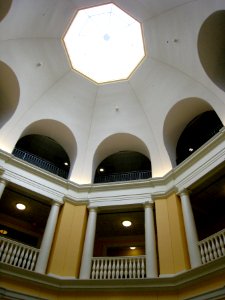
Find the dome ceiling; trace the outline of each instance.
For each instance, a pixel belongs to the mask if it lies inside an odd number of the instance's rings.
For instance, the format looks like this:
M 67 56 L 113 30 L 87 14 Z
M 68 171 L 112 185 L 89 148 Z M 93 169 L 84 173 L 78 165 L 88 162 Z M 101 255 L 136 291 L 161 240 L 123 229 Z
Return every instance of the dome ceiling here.
M 76 158 L 70 160 L 75 162 L 71 175 L 71 179 L 79 183 L 89 183 L 93 175 L 93 157 L 97 157 L 96 150 L 104 140 L 116 134 L 127 133 L 141 140 L 148 150 L 148 155 L 151 160 L 153 176 L 162 176 L 172 168 L 172 159 L 168 153 L 173 151 L 171 144 L 167 150 L 164 142 L 165 122 L 170 123 L 167 117 L 169 111 L 179 102 L 184 99 L 198 99 L 198 111 L 202 111 L 199 107 L 200 98 L 204 106 L 212 107 L 219 115 L 223 123 L 225 119 L 224 98 L 224 92 L 216 86 L 209 78 L 202 67 L 199 59 L 197 45 L 198 33 L 205 19 L 216 10 L 225 8 L 224 0 L 218 0 L 215 5 L 212 1 L 168 0 L 117 0 L 112 2 L 142 24 L 146 56 L 143 62 L 128 80 L 121 82 L 115 82 L 99 85 L 72 70 L 62 40 L 70 24 L 78 10 L 106 3 L 106 1 L 88 0 L 23 0 L 17 1 L 8 1 L 11 6 L 5 16 L 1 16 L 0 29 L 0 60 L 9 67 L 16 76 L 20 89 L 18 104 L 14 105 L 15 111 L 2 128 L 0 134 L 0 148 L 11 153 L 18 139 L 25 134 L 43 134 L 45 127 L 41 128 L 41 123 L 48 125 L 51 119 L 62 125 L 73 138 L 65 139 L 64 129 L 54 132 L 54 126 L 48 126 L 46 134 L 58 142 L 67 143 L 64 147 L 69 155 L 76 150 Z M 178 110 L 179 117 L 173 127 L 185 126 L 190 120 L 183 119 Z M 187 113 L 190 118 L 195 116 L 192 105 Z M 173 137 L 171 133 L 171 140 L 176 140 L 176 131 Z M 101 157 L 95 163 L 100 164 Z M 103 156 L 107 156 L 106 149 Z M 35 128 L 32 124 L 38 124 Z M 27 130 L 32 127 L 32 131 Z

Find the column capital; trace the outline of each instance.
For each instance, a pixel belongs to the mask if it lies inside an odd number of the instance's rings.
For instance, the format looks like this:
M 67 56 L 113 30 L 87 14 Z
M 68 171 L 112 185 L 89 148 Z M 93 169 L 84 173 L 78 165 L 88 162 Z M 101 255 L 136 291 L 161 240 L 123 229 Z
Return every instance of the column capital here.
M 88 206 L 89 213 L 90 212 L 96 212 L 97 214 L 98 210 L 98 207 L 94 206 Z
M 2 178 L 0 178 L 0 185 L 1 183 L 4 184 L 6 186 L 8 182 L 6 179 Z
M 183 195 L 189 196 L 190 194 L 190 190 L 186 188 L 183 189 L 177 193 L 180 197 Z
M 154 202 L 147 201 L 143 203 L 145 209 L 146 208 L 152 208 L 153 210 L 154 206 Z

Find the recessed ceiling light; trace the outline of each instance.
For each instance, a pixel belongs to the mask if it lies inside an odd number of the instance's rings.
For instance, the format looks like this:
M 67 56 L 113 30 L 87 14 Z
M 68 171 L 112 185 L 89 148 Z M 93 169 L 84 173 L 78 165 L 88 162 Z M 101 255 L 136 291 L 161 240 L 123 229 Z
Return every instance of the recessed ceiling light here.
M 25 205 L 21 203 L 17 203 L 16 206 L 17 209 L 21 210 L 25 210 L 26 208 L 26 206 Z
M 129 227 L 133 224 L 130 222 L 132 221 L 126 220 L 122 222 L 122 225 L 125 227 Z
M 104 168 L 100 168 L 99 170 L 100 172 L 104 172 Z
M 64 162 L 64 165 L 67 166 L 68 166 L 68 162 Z
M 190 147 L 189 150 L 189 152 L 193 152 L 194 149 Z
M 135 250 L 137 248 L 133 246 L 132 247 L 131 245 L 130 250 Z

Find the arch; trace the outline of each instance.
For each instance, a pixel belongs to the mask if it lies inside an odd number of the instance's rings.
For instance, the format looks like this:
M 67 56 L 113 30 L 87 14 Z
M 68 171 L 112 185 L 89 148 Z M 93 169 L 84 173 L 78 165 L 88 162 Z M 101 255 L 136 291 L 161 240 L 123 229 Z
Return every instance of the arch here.
M 178 140 L 182 132 L 188 123 L 198 115 L 204 112 L 209 110 L 213 110 L 210 104 L 204 100 L 199 98 L 187 98 L 182 100 L 181 100 L 174 105 L 169 111 L 166 116 L 163 128 L 163 135 L 164 143 L 171 161 L 172 166 L 175 167 L 176 165 L 176 148 Z
M 176 159 L 177 165 L 184 160 L 199 148 L 220 130 L 223 126 L 222 122 L 217 115 L 214 110 L 209 110 L 200 114 L 188 123 L 184 130 L 179 138 L 176 149 Z
M 198 36 L 198 51 L 200 60 L 203 67 L 205 71 L 211 80 L 220 88 L 225 92 L 225 55 L 224 51 L 225 47 L 225 36 L 224 32 L 225 24 L 225 10 L 221 10 L 215 12 L 208 17 L 203 23 L 200 29 Z
M 41 139 L 43 140 L 47 137 L 58 143 L 64 150 L 67 154 L 70 161 L 70 164 L 71 170 L 76 158 L 77 148 L 76 141 L 73 134 L 69 128 L 67 126 L 60 122 L 52 119 L 42 119 L 44 120 L 39 120 L 29 125 L 23 132 L 19 140 L 27 136 L 34 135 L 45 137 Z
M 12 3 L 12 0 L 3 0 L 5 1 L 0 1 L 0 22 L 5 18 L 9 11 Z
M 92 170 L 93 170 L 92 178 L 94 179 L 94 176 L 97 168 L 103 160 L 112 155 L 116 153 L 121 152 L 127 151 L 135 153 L 139 153 L 145 156 L 150 162 L 150 155 L 147 147 L 143 141 L 137 137 L 131 134 L 125 133 L 118 133 L 110 136 L 105 139 L 100 143 L 95 152 L 93 162 L 93 166 Z
M 8 65 L 1 61 L 0 62 L 0 79 L 1 77 L 0 86 L 0 128 L 11 118 L 15 111 L 17 107 L 19 102 L 20 90 L 18 81 L 16 75 Z

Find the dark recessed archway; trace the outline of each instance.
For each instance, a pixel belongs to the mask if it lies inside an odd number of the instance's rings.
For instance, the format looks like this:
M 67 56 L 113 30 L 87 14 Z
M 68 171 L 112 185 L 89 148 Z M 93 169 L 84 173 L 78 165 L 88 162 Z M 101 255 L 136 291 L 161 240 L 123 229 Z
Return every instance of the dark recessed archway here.
M 63 147 L 50 137 L 36 134 L 30 134 L 32 135 L 27 135 L 21 138 L 17 143 L 13 151 L 14 155 L 27 161 L 41 168 L 65 178 L 68 178 L 68 175 L 70 167 L 70 163 L 69 158 Z
M 220 88 L 225 91 L 225 35 L 224 31 L 225 25 L 225 10 L 215 12 L 208 17 L 202 25 L 199 32 L 198 41 L 198 47 L 199 57 L 203 67 L 205 71 L 212 81 Z
M 95 183 L 104 182 L 108 182 L 123 181 L 132 180 L 145 179 L 151 177 L 151 164 L 149 159 L 144 155 L 138 152 L 132 151 L 120 151 L 109 156 L 100 163 L 96 170 L 94 181 Z
M 5 18 L 9 11 L 11 7 L 12 1 L 13 0 L 3 0 L 5 1 L 0 1 L 0 22 Z
M 181 163 L 184 160 L 200 147 L 219 131 L 223 126 L 221 121 L 215 112 L 216 111 L 210 110 L 212 111 L 207 111 L 197 116 L 191 121 L 190 121 L 181 134 L 177 144 L 176 153 L 176 158 L 177 164 Z

